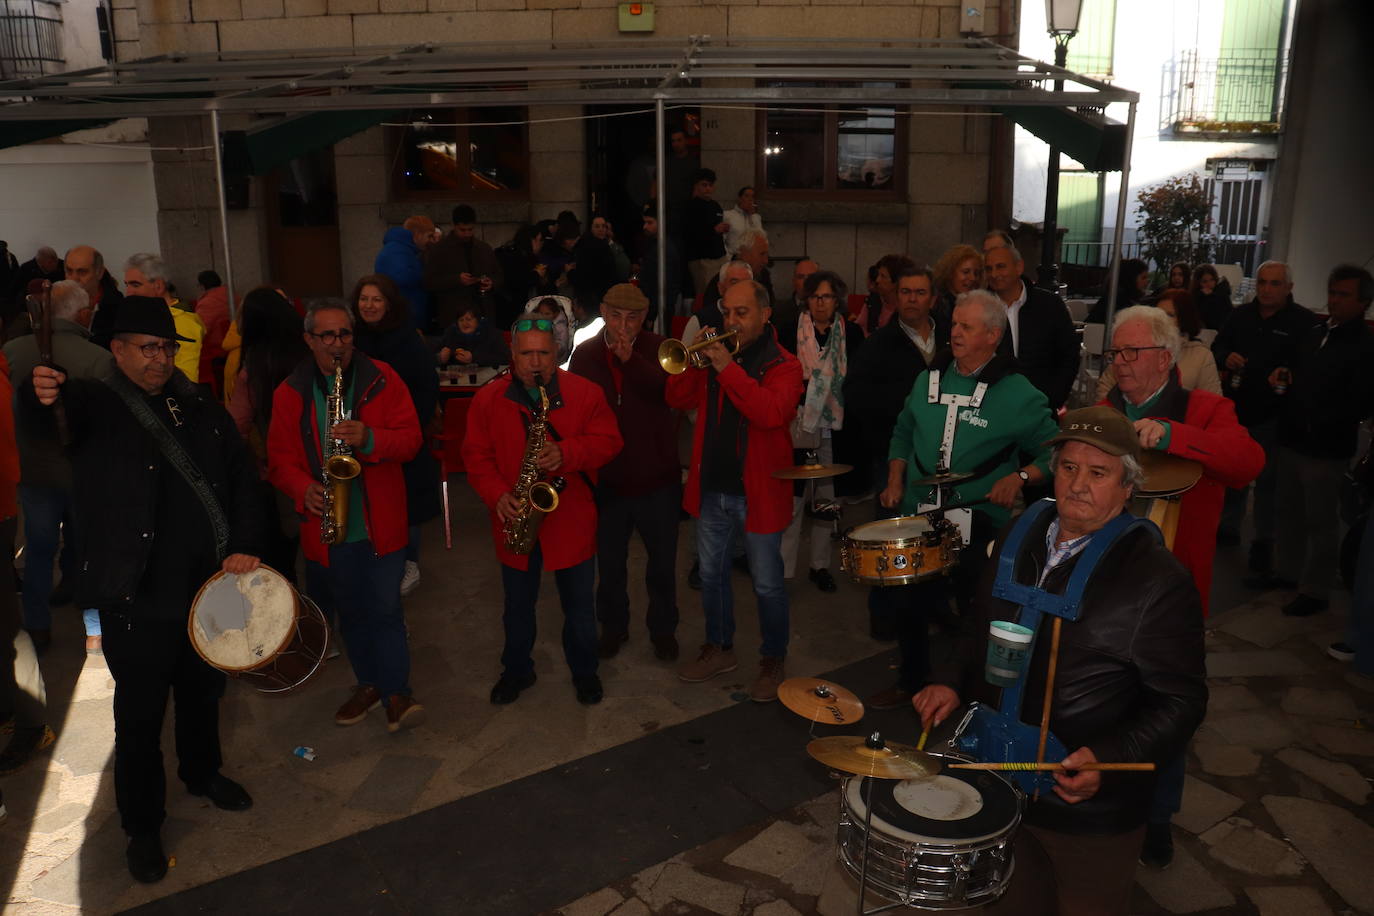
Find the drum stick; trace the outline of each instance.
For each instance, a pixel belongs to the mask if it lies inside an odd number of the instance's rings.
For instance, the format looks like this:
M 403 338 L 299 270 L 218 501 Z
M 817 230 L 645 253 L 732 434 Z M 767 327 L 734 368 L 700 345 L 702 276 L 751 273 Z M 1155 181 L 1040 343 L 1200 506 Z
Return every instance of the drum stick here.
M 1036 765 L 1043 765 L 1047 741 L 1052 703 L 1053 690 L 1056 674 L 1062 622 L 1062 618 L 1055 615 L 1053 620 L 1051 649 L 1048 667 L 1036 759 Z M 1039 790 L 1037 786 L 1034 797 L 1038 799 Z
M 927 725 L 923 730 L 919 738 L 916 748 L 919 751 L 923 751 L 924 748 L 929 735 L 930 728 Z
M 1154 763 L 1113 763 L 1095 762 L 1085 763 L 1073 768 L 1065 768 L 1062 763 L 1030 762 L 977 762 L 973 763 L 954 763 L 946 765 L 952 769 L 961 769 L 995 771 L 1057 772 L 1072 771 L 1152 771 L 1156 768 Z

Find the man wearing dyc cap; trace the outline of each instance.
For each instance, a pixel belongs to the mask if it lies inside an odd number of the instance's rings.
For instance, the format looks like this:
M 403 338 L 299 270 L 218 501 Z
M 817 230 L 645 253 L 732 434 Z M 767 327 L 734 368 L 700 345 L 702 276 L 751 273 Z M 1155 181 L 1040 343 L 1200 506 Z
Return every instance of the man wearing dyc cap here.
M 1198 594 L 1188 573 L 1146 525 L 1120 535 L 1098 562 L 1086 586 L 1076 620 L 1063 622 L 1049 720 L 1050 731 L 1070 750 L 1053 791 L 1027 804 L 1025 824 L 1052 861 L 1060 913 L 1124 914 L 1152 799 L 1153 774 L 1073 770 L 1092 761 L 1169 763 L 1182 750 L 1204 716 L 1207 701 L 1202 623 Z M 1139 437 L 1131 421 L 1112 408 L 1098 406 L 1069 412 L 1051 444 L 1055 504 L 1032 519 L 1014 561 L 1014 581 L 1061 595 L 1085 547 L 1125 509 L 1142 478 Z M 997 704 L 1000 690 L 983 679 L 990 621 L 1017 621 L 1019 606 L 992 596 L 993 578 L 985 577 L 951 659 L 935 668 L 931 683 L 912 699 L 924 725 L 939 725 L 967 700 Z M 1039 724 L 1051 652 L 1045 624 L 1028 661 L 1021 722 Z M 1008 530 L 996 544 L 996 556 L 1006 549 Z
M 624 445 L 619 454 L 602 470 L 596 491 L 598 588 L 596 602 L 601 630 L 599 656 L 612 658 L 629 636 L 630 608 L 627 572 L 627 554 L 632 530 L 637 530 L 646 550 L 645 583 L 648 596 L 646 623 L 656 658 L 665 661 L 675 661 L 680 653 L 675 633 L 679 617 L 675 577 L 681 484 L 675 416 L 663 397 L 668 376 L 656 358 L 663 337 L 643 329 L 649 299 L 632 283 L 612 285 L 603 297 L 600 310 L 605 327 L 600 334 L 577 347 L 571 358 L 570 371 L 598 384 L 616 416 Z
M 241 785 L 221 775 L 218 708 L 225 676 L 205 663 L 191 647 L 186 629 L 189 609 L 197 589 L 215 570 L 244 574 L 258 567 L 265 522 L 255 464 L 230 416 L 172 365 L 182 339 L 162 298 L 129 297 L 120 306 L 111 345 L 116 367 L 103 380 L 68 378 L 62 371 L 38 365 L 19 393 L 20 420 L 30 434 L 65 438 L 73 469 L 76 516 L 99 521 L 78 531 L 82 564 L 75 590 L 76 606 L 100 608 L 106 661 L 115 681 L 115 792 L 123 828 L 130 837 L 127 866 L 138 881 L 156 882 L 166 874 L 167 860 L 159 840 L 164 813 L 165 781 L 159 741 L 169 689 L 174 697 L 178 775 L 192 795 L 205 796 L 223 810 L 244 810 L 253 803 Z

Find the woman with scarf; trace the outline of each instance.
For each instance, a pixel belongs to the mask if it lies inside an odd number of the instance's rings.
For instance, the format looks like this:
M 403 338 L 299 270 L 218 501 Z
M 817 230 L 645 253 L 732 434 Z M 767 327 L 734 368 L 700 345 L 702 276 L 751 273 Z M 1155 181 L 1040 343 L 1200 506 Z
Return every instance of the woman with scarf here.
M 797 463 L 807 462 L 806 452 L 813 451 L 819 464 L 834 464 L 836 440 L 844 425 L 843 385 L 847 369 L 865 337 L 858 324 L 845 318 L 842 308 L 847 301 L 847 285 L 832 271 L 818 271 L 807 278 L 803 291 L 807 308 L 791 323 L 779 330 L 779 341 L 783 347 L 794 352 L 802 366 L 804 390 L 792 431 Z M 836 583 L 829 569 L 831 549 L 830 529 L 833 518 L 829 513 L 814 514 L 812 505 L 805 505 L 806 484 L 800 482 L 794 498 L 794 516 L 783 536 L 781 548 L 785 578 L 793 578 L 804 518 L 811 517 L 809 578 L 823 593 L 836 591 Z M 815 503 L 835 503 L 834 479 L 816 480 L 813 493 Z

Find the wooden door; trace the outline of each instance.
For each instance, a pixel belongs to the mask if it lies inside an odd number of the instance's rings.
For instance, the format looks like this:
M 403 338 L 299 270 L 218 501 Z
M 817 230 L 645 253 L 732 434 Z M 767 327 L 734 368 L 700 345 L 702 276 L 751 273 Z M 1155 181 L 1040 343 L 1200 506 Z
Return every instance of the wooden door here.
M 333 150 L 331 146 L 316 150 L 294 160 L 266 176 L 264 191 L 266 201 L 270 274 L 268 282 L 281 288 L 292 298 L 309 298 L 342 295 L 341 260 Z

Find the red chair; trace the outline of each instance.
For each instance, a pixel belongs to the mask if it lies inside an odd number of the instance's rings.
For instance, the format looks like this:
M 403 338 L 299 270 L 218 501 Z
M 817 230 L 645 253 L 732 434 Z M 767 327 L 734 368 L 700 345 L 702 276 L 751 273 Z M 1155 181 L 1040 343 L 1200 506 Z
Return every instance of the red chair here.
M 847 308 L 851 319 L 856 319 L 859 313 L 862 309 L 867 299 L 867 295 L 863 293 L 850 293 L 848 297 Z
M 443 433 L 435 439 L 439 448 L 436 455 L 440 464 L 443 511 L 446 549 L 451 549 L 452 545 L 450 507 L 448 489 L 449 474 L 465 472 L 461 454 L 461 448 L 465 435 L 467 419 L 471 404 L 471 398 L 455 397 L 448 400 L 444 406 Z

